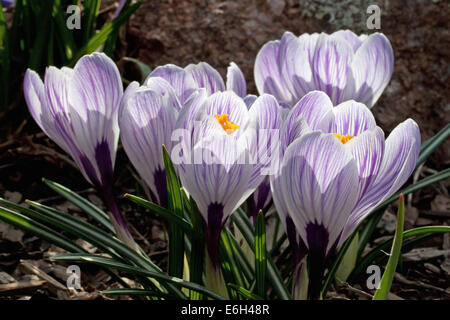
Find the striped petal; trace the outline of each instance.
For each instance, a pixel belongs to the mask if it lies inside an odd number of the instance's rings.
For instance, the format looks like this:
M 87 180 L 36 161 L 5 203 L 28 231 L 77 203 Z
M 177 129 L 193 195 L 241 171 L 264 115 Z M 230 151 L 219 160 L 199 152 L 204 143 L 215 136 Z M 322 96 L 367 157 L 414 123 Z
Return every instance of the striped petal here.
M 119 134 L 119 129 L 117 119 L 123 93 L 122 81 L 118 70 L 113 61 L 103 53 L 95 53 L 81 58 L 76 65 L 70 82 L 69 93 L 70 111 L 75 141 L 80 150 L 94 166 L 98 175 L 98 181 L 105 185 L 112 177 Z M 106 172 L 102 172 L 106 167 L 110 168 Z M 107 179 L 105 175 L 111 175 Z
M 312 132 L 294 141 L 288 148 L 284 157 L 281 172 L 281 190 L 284 194 L 284 199 L 290 216 L 294 222 L 298 232 L 308 248 L 320 246 L 326 254 L 335 243 L 344 227 L 348 217 L 352 211 L 358 199 L 358 171 L 356 163 L 351 155 L 345 150 L 344 145 L 331 135 L 318 132 Z M 324 236 L 320 241 L 320 245 L 312 242 L 312 238 L 318 229 L 324 230 Z
M 279 57 L 279 62 L 282 76 L 287 87 L 292 94 L 293 98 L 288 102 L 292 105 L 295 104 L 298 100 L 310 91 L 315 90 L 314 86 L 312 70 L 312 62 L 317 41 L 319 34 L 304 34 L 297 38 L 291 32 L 285 32 L 280 42 Z
M 349 43 L 352 48 L 354 52 L 356 52 L 363 42 L 363 40 L 350 30 L 340 30 L 335 32 L 331 35 L 340 37 Z
M 256 86 L 259 94 L 268 93 L 273 95 L 280 101 L 290 103 L 292 99 L 291 94 L 285 84 L 279 66 L 279 62 L 278 53 L 280 45 L 280 41 L 270 41 L 261 48 L 257 55 L 254 68 L 254 77 Z
M 198 206 L 199 210 L 206 222 L 209 220 L 208 213 L 212 207 L 221 207 L 223 216 L 220 218 L 220 222 L 224 222 L 229 215 L 244 201 L 243 194 L 248 193 L 248 185 L 253 169 L 252 165 L 242 161 L 242 158 L 248 158 L 248 153 L 244 147 L 237 143 L 235 139 L 228 135 L 219 135 L 209 137 L 200 141 L 194 148 L 191 157 L 190 163 L 186 164 L 184 170 L 180 171 L 180 176 L 183 186 L 196 202 Z
M 185 69 L 187 73 L 191 75 L 194 80 L 196 84 L 197 88 L 205 88 L 208 94 L 210 95 L 216 92 L 223 91 L 225 90 L 225 86 L 222 78 L 218 72 L 206 62 L 201 62 L 197 64 L 192 64 L 188 65 Z
M 326 34 L 321 34 L 318 39 L 312 63 L 313 76 L 316 90 L 324 91 L 330 97 L 334 104 L 340 103 L 344 97 L 344 91 L 346 88 L 350 72 L 350 68 L 353 57 L 353 50 L 347 42 L 339 37 L 335 36 L 330 36 Z
M 284 125 L 282 131 L 283 150 L 286 149 L 289 144 L 303 132 L 304 124 L 297 122 L 300 117 L 304 119 L 309 130 L 321 130 L 325 132 L 333 131 L 335 124 L 333 112 L 333 106 L 331 100 L 324 92 L 318 91 L 312 91 L 304 96 L 290 111 L 287 117 Z
M 243 98 L 246 97 L 247 92 L 246 81 L 245 83 L 245 78 L 240 68 L 233 62 L 231 62 L 227 70 L 227 77 L 226 86 L 227 90 L 229 90 L 233 91 L 239 96 Z
M 151 191 L 153 199 L 161 205 L 167 207 L 167 191 L 165 181 L 165 175 L 162 154 L 162 145 L 165 145 L 170 154 L 172 145 L 171 135 L 174 128 L 178 112 L 174 107 L 169 104 L 165 103 L 163 97 L 158 93 L 147 88 L 140 88 L 131 95 L 124 104 L 119 121 L 121 132 L 121 140 L 125 150 L 130 160 Z
M 247 132 L 246 139 L 248 149 L 256 161 L 254 171 L 250 182 L 253 187 L 257 187 L 262 181 L 265 175 L 272 173 L 276 165 L 277 161 L 280 156 L 280 135 L 280 131 L 282 120 L 279 106 L 276 99 L 272 95 L 263 94 L 254 102 L 249 111 L 249 116 L 252 126 Z
M 386 140 L 384 153 L 381 165 L 377 175 L 372 185 L 362 197 L 359 201 L 347 224 L 340 241 L 343 242 L 353 231 L 358 224 L 365 218 L 368 213 L 379 204 L 393 195 L 409 178 L 415 167 L 420 149 L 421 140 L 419 128 L 413 120 L 409 119 L 400 124 L 394 129 Z
M 385 138 L 384 133 L 381 128 L 376 127 L 373 129 L 367 130 L 348 141 L 345 145 L 346 149 L 350 152 L 355 160 L 358 167 L 359 179 L 359 198 L 366 193 L 372 185 L 379 171 L 384 153 Z
M 355 91 L 346 94 L 348 99 L 354 99 L 365 104 L 370 108 L 374 105 L 388 84 L 392 76 L 394 60 L 393 51 L 389 40 L 382 33 L 374 33 L 365 40 L 356 52 L 351 66 L 354 82 Z
M 336 133 L 343 135 L 348 135 L 356 136 L 367 130 L 375 129 L 376 125 L 375 118 L 369 109 L 363 104 L 352 100 L 341 103 L 333 109 L 334 116 L 336 124 Z
M 45 95 L 44 88 L 44 84 L 37 73 L 31 69 L 27 69 L 24 79 L 24 95 L 29 111 L 33 118 L 40 127 L 47 135 L 49 134 L 47 129 L 48 123 L 43 117 L 43 109 L 47 108 Z
M 168 64 L 166 65 L 157 67 L 156 69 L 151 72 L 144 83 L 146 85 L 150 78 L 155 77 L 159 77 L 165 79 L 173 88 L 181 104 L 183 104 L 195 90 L 197 87 L 196 83 L 190 74 L 187 73 L 186 70 L 172 64 Z

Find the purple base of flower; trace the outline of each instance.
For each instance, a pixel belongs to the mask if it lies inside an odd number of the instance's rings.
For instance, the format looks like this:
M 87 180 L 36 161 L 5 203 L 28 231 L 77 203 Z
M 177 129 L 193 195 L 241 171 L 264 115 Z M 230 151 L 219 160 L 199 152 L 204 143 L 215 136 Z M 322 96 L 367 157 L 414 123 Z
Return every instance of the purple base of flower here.
M 294 262 L 296 266 L 301 262 L 307 253 L 308 250 L 301 238 L 297 233 L 295 227 L 295 226 L 291 218 L 289 216 L 286 218 L 286 222 L 287 234 L 288 240 L 293 250 L 295 256 L 295 260 Z
M 208 253 L 210 259 L 214 268 L 217 269 L 220 267 L 219 246 L 220 235 L 224 224 L 222 223 L 223 215 L 223 210 L 224 206 L 219 203 L 213 203 L 208 206 L 208 220 L 205 225 L 206 245 Z
M 263 182 L 258 189 L 257 197 L 255 200 L 254 193 L 250 195 L 246 202 L 247 202 L 248 214 L 253 220 L 254 225 L 256 225 L 256 218 L 259 211 L 260 210 L 262 210 L 264 214 L 265 213 L 266 213 L 272 202 L 271 200 L 268 205 L 264 206 L 265 203 L 270 193 L 270 184 L 265 183 Z
M 167 183 L 165 170 L 158 167 L 155 171 L 154 174 L 154 179 L 159 201 L 156 202 L 163 207 L 168 208 L 168 204 Z
M 322 280 L 325 269 L 326 255 L 326 249 L 328 245 L 329 234 L 327 230 L 323 225 L 315 223 L 309 223 L 306 228 L 308 246 L 309 272 L 309 280 L 310 278 L 308 298 L 312 300 L 319 300 L 322 284 Z

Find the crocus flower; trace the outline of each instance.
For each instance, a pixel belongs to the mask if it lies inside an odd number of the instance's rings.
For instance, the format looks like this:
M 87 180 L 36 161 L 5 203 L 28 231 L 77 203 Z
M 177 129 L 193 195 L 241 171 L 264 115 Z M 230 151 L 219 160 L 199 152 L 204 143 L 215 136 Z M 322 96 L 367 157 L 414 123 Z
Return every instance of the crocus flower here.
M 376 125 L 373 115 L 365 105 L 352 100 L 344 102 L 334 107 L 329 97 L 324 92 L 314 91 L 304 96 L 291 110 L 283 126 L 281 141 L 282 159 L 278 173 L 271 177 L 271 188 L 275 205 L 291 241 L 297 249 L 297 263 L 307 253 L 310 260 L 310 298 L 318 298 L 325 261 L 334 248 L 342 244 L 372 209 L 391 196 L 404 184 L 414 170 L 420 148 L 420 134 L 418 126 L 413 120 L 409 119 L 398 125 L 385 141 L 383 130 Z
M 366 104 L 370 109 L 378 99 L 390 80 L 393 69 L 393 52 L 390 42 L 383 34 L 379 33 L 358 36 L 349 30 L 341 30 L 329 35 L 324 33 L 304 34 L 298 37 L 289 32 L 285 32 L 281 40 L 271 41 L 265 44 L 259 52 L 256 58 L 254 71 L 255 81 L 259 93 L 267 93 L 272 94 L 280 101 L 292 106 L 307 93 L 314 90 L 324 91 L 335 105 L 350 99 Z
M 199 88 L 205 88 L 207 95 L 227 90 L 233 91 L 242 98 L 249 109 L 257 97 L 253 95 L 247 95 L 247 89 L 244 75 L 238 66 L 232 61 L 227 70 L 227 74 L 226 85 L 218 72 L 206 62 L 201 62 L 197 64 L 191 64 L 184 68 L 184 69 L 171 64 L 158 67 L 150 74 L 146 81 L 154 77 L 161 77 L 168 81 L 173 87 L 181 104 L 185 103 L 194 91 Z M 256 219 L 256 214 L 260 209 L 266 212 L 271 202 L 269 178 L 266 178 L 255 191 L 255 193 L 249 197 L 247 203 L 249 215 Z
M 165 145 L 168 151 L 172 151 L 172 135 L 181 107 L 178 99 L 171 85 L 164 78 L 150 77 L 143 86 L 139 87 L 136 82 L 131 83 L 125 92 L 122 105 L 119 114 L 119 124 L 121 132 L 121 140 L 127 155 L 148 188 L 152 201 L 164 207 L 168 207 L 168 199 L 165 173 L 162 152 L 162 145 Z
M 265 171 L 271 164 L 271 153 L 266 150 L 277 150 L 278 140 L 271 137 L 272 130 L 277 133 L 281 123 L 278 104 L 274 96 L 266 95 L 259 96 L 248 110 L 242 98 L 230 91 L 222 92 L 216 92 L 209 97 L 205 89 L 200 89 L 181 113 L 177 127 L 183 129 L 180 137 L 186 142 L 179 147 L 173 147 L 172 156 L 172 161 L 178 164 L 180 178 L 183 186 L 195 201 L 205 223 L 206 244 L 209 257 L 215 268 L 219 266 L 218 246 L 220 233 L 224 224 L 228 218 L 258 186 L 264 178 Z
M 2 0 L 0 1 L 2 6 L 2 7 L 7 8 L 5 7 L 10 7 L 15 6 L 15 4 L 14 0 Z
M 73 69 L 65 67 L 61 69 L 51 66 L 47 68 L 43 83 L 37 73 L 28 68 L 24 81 L 24 94 L 31 115 L 44 132 L 58 145 L 72 157 L 87 181 L 97 188 L 107 204 L 111 213 L 111 219 L 119 238 L 130 246 L 134 246 L 134 242 L 127 228 L 126 223 L 114 199 L 112 187 L 115 158 L 119 135 L 117 116 L 123 93 L 123 89 L 120 74 L 113 61 L 103 53 L 95 53 L 82 57 Z

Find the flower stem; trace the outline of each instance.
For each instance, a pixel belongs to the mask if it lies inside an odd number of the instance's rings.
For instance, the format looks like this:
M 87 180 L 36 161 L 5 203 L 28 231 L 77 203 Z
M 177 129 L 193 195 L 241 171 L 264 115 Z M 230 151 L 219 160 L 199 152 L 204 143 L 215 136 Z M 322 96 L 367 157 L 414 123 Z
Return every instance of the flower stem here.
M 138 247 L 133 238 L 127 226 L 127 224 L 118 206 L 113 194 L 112 187 L 106 186 L 99 191 L 108 208 L 108 213 L 110 217 L 112 223 L 116 232 L 116 236 L 124 243 L 134 249 L 138 251 Z

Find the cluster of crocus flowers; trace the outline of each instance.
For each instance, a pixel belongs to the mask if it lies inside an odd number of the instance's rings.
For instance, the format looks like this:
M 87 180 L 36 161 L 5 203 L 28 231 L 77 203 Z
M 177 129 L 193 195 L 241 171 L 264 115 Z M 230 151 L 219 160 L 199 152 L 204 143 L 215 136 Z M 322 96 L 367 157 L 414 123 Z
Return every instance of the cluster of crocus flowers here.
M 210 277 L 220 278 L 219 240 L 221 231 L 229 216 L 246 201 L 249 214 L 255 217 L 259 210 L 267 211 L 272 199 L 295 253 L 295 263 L 304 269 L 306 256 L 309 262 L 309 298 L 318 298 L 326 261 L 330 254 L 346 240 L 370 211 L 397 191 L 407 180 L 415 167 L 420 147 L 420 133 L 416 123 L 409 119 L 398 125 L 386 139 L 370 111 L 391 78 L 393 66 L 392 48 L 384 35 L 377 33 L 359 37 L 347 30 L 330 34 L 307 34 L 297 37 L 287 31 L 280 40 L 267 43 L 258 54 L 255 64 L 255 80 L 260 96 L 248 95 L 244 75 L 235 63 L 230 64 L 225 82 L 217 71 L 207 63 L 192 64 L 182 68 L 171 64 L 157 67 L 142 84 L 131 82 L 124 94 L 119 73 L 112 61 L 103 54 L 98 53 L 83 57 L 73 69 L 48 67 L 44 83 L 34 71 L 27 71 L 24 86 L 25 96 L 32 116 L 48 136 L 73 157 L 86 179 L 99 190 L 108 204 L 119 237 L 128 244 L 134 244 L 112 195 L 112 187 L 115 155 L 119 136 L 131 162 L 144 181 L 151 199 L 163 207 L 169 206 L 162 150 L 162 144 L 168 150 L 184 189 L 195 202 L 204 222 L 207 257 L 212 268 Z
M 119 135 L 119 130 L 117 116 L 123 93 L 122 81 L 118 69 L 112 60 L 102 53 L 93 53 L 80 59 L 73 69 L 65 67 L 61 69 L 52 66 L 47 68 L 43 82 L 37 73 L 31 70 L 27 70 L 24 81 L 24 94 L 30 112 L 36 122 L 47 135 L 59 146 L 72 157 L 88 182 L 97 188 L 108 206 L 112 222 L 119 238 L 130 246 L 134 247 L 134 241 L 130 234 L 125 221 L 115 201 L 112 188 L 115 158 Z
M 382 129 L 378 127 L 372 114 L 366 106 L 353 100 L 345 101 L 335 107 L 325 92 L 313 91 L 304 96 L 291 110 L 282 127 L 281 147 L 282 153 L 279 170 L 271 179 L 272 192 L 275 205 L 295 250 L 298 264 L 307 253 L 309 260 L 310 298 L 318 298 L 326 259 L 333 250 L 345 241 L 372 209 L 395 193 L 406 181 L 414 170 L 420 149 L 420 134 L 418 126 L 413 120 L 409 119 L 400 124 L 394 129 L 386 140 Z

